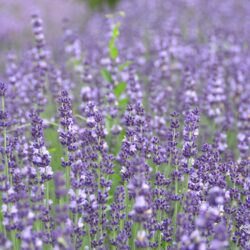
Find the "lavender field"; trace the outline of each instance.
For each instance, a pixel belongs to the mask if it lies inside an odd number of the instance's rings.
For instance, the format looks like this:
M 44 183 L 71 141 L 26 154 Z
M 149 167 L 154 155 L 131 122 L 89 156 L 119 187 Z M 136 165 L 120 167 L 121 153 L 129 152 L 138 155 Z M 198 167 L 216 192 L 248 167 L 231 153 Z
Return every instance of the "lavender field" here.
M 0 100 L 0 250 L 132 250 L 141 249 L 152 250 L 250 250 L 250 4 L 249 0 L 122 0 L 109 6 L 103 2 L 101 7 L 78 0 L 65 1 L 65 5 L 58 1 L 38 0 L 34 9 L 31 1 L 12 1 L 0 0 Z

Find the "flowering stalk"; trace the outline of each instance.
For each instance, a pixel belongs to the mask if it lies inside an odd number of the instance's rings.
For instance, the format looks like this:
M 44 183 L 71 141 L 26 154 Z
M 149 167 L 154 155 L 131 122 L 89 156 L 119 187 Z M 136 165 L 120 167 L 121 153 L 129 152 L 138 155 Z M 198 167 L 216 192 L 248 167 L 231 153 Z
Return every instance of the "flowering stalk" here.
M 4 150 L 5 154 L 4 152 L 5 169 L 5 173 L 7 177 L 8 180 L 9 178 L 9 174 L 8 174 L 9 172 L 8 167 L 8 163 L 6 151 L 7 147 L 7 141 L 6 126 L 5 126 L 3 130 L 3 134 L 4 146 Z M 5 103 L 3 95 L 2 98 L 2 112 L 5 113 Z
M 196 152 L 196 139 L 198 135 L 199 131 L 199 113 L 198 109 L 194 109 L 194 110 L 188 112 L 185 117 L 185 125 L 183 137 L 184 137 L 183 154 L 185 161 L 184 159 L 184 163 L 186 170 L 185 178 L 184 180 L 183 193 L 186 193 L 188 189 L 189 173 L 191 167 L 193 163 L 193 157 L 195 156 Z

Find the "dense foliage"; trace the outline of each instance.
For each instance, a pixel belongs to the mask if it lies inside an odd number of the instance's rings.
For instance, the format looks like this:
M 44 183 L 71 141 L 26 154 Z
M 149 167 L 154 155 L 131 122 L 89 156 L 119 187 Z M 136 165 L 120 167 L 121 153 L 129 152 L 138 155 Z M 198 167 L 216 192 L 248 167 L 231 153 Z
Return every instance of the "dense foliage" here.
M 12 49 L 5 60 L 6 68 L 0 87 L 1 108 L 0 115 L 0 158 L 0 187 L 1 193 L 0 234 L 0 249 L 28 250 L 53 249 L 71 250 L 76 249 L 152 249 L 197 250 L 250 249 L 250 160 L 249 156 L 250 132 L 250 59 L 249 41 L 250 8 L 248 1 L 232 0 L 223 1 L 181 0 L 176 1 L 154 0 L 121 1 L 117 13 L 105 15 L 95 14 L 80 33 L 75 32 L 68 19 L 64 21 L 62 42 L 55 48 L 48 45 L 45 38 L 42 19 L 37 15 L 31 17 L 34 37 L 33 47 L 16 54 Z
M 107 7 L 107 6 L 111 8 L 114 8 L 119 1 L 120 0 L 83 0 L 81 1 L 86 1 L 91 8 L 95 9 Z

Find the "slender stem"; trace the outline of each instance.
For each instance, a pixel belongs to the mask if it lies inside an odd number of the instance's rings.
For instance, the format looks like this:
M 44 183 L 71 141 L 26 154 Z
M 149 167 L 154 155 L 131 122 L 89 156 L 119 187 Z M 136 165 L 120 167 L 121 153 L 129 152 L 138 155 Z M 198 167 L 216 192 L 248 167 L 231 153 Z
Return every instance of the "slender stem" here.
M 3 131 L 3 135 L 4 151 L 4 157 L 3 155 L 5 167 L 4 172 L 7 178 L 7 182 L 9 179 L 9 174 L 8 165 L 8 161 L 6 152 L 7 146 L 7 141 L 6 126 L 4 126 Z M 5 100 L 3 95 L 1 99 L 2 103 L 2 111 L 5 112 Z M 7 235 L 7 233 L 4 224 L 3 226 L 3 232 L 6 237 Z
M 35 223 L 35 227 L 36 231 L 40 232 L 40 231 L 42 227 L 42 225 L 41 220 L 37 219 L 36 219 Z M 41 176 L 40 169 L 37 169 L 37 173 L 38 187 L 41 182 Z M 32 163 L 32 167 L 35 167 L 33 165 Z
M 64 150 L 64 152 L 63 161 L 67 163 L 65 167 L 64 175 L 65 173 L 66 186 L 67 190 L 69 190 L 71 181 L 70 171 L 71 170 L 69 165 L 68 167 L 69 156 L 69 152 L 67 146 Z M 67 204 L 68 201 L 68 196 L 65 196 L 65 200 Z M 69 129 L 65 128 L 65 132 L 69 131 L 67 130 Z
M 9 180 L 9 176 L 8 161 L 6 152 L 7 146 L 7 139 L 6 126 L 4 126 L 3 131 L 4 147 L 4 155 L 5 169 L 5 173 L 8 180 Z M 5 100 L 3 95 L 2 98 L 2 111 L 5 112 Z
M 11 132 L 15 131 L 19 129 L 25 128 L 31 126 L 31 124 L 29 123 L 25 123 L 27 124 L 23 124 L 19 126 L 14 127 L 6 131 L 7 132 Z M 49 125 L 52 126 L 59 127 L 59 124 L 52 122 L 45 122 Z
M 127 183 L 128 182 L 124 181 L 125 191 L 125 203 L 126 207 L 125 210 L 126 216 L 126 220 L 128 218 L 129 208 L 129 197 Z
M 11 128 L 12 129 L 7 130 L 7 132 L 12 132 L 17 130 L 20 129 L 27 127 L 28 127 L 32 124 L 29 123 L 25 123 L 27 124 L 23 124 L 19 126 Z
M 75 213 L 73 214 L 74 222 L 75 226 L 77 226 L 78 222 L 78 211 L 75 215 Z M 74 233 L 74 240 L 75 248 L 77 245 L 77 235 L 78 234 Z
M 74 116 L 82 120 L 86 121 L 86 118 L 78 114 L 74 114 Z
M 133 223 L 132 232 L 131 242 L 132 250 L 136 250 L 136 244 L 135 246 L 136 240 L 138 229 L 138 224 L 136 223 L 134 225 Z M 140 225 L 139 226 L 140 228 Z
M 188 188 L 189 178 L 189 174 L 187 174 L 189 173 L 185 174 L 184 181 L 184 191 L 183 189 L 184 193 L 187 192 Z M 190 158 L 189 158 L 187 163 L 188 167 L 189 170 L 190 167 Z
M 66 166 L 66 186 L 69 191 L 70 185 L 70 177 L 71 179 L 70 174 L 70 166 Z M 67 162 L 68 160 L 68 154 L 67 156 Z
M 189 174 L 185 174 L 184 181 L 184 183 L 182 187 L 182 195 L 184 195 L 183 198 L 183 205 L 185 202 L 185 197 L 186 199 L 185 194 L 187 193 L 188 189 L 189 178 Z M 188 158 L 187 165 L 188 165 L 188 169 L 190 169 L 192 162 L 192 158 Z M 183 211 L 183 208 L 182 205 L 180 210 Z
M 102 216 L 102 207 L 100 203 L 100 206 L 98 210 L 98 230 L 100 233 L 101 236 L 102 234 L 102 222 L 101 224 Z M 98 181 L 98 188 L 97 193 L 98 195 L 98 191 L 102 192 L 101 185 L 101 174 L 100 163 L 97 171 Z
M 15 250 L 19 249 L 17 247 L 17 243 L 16 234 L 15 230 L 12 230 L 11 233 L 11 240 L 13 244 L 13 249 Z
M 235 225 L 234 220 L 232 224 L 232 229 L 230 233 L 230 247 L 232 247 L 234 249 L 235 246 L 232 240 L 231 239 L 235 230 L 235 226 L 234 223 Z M 227 224 L 227 229 L 229 233 L 229 229 L 232 216 L 231 212 L 232 206 L 234 202 L 234 200 L 233 198 L 230 204 L 230 213 Z M 233 181 L 233 190 L 235 190 L 235 181 Z
M 59 124 L 52 122 L 47 122 L 48 124 L 52 126 L 59 127 Z
M 159 235 L 158 246 L 158 250 L 160 250 L 162 246 L 162 234 L 160 229 L 159 231 Z M 161 210 L 160 213 L 160 221 L 161 223 L 162 212 Z
M 177 221 L 178 209 L 179 205 L 179 201 L 175 201 L 174 213 L 173 218 L 173 241 L 175 241 L 176 237 Z M 175 180 L 175 195 L 178 195 L 178 177 L 176 177 Z

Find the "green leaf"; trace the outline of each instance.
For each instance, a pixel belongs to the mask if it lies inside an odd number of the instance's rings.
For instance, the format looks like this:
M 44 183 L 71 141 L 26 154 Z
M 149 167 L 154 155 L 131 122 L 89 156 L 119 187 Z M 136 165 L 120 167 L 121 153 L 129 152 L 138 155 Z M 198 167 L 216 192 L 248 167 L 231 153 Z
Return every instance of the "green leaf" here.
M 129 101 L 129 99 L 127 98 L 125 98 L 123 99 L 118 102 L 118 106 L 124 108 L 125 110 Z
M 118 136 L 118 139 L 116 145 L 114 149 L 114 154 L 117 155 L 118 155 L 119 151 L 120 153 L 122 142 L 126 135 L 126 132 L 123 128 L 122 130 Z
M 121 112 L 123 113 L 126 109 L 129 102 L 129 98 L 123 98 L 125 99 L 121 99 L 118 103 L 118 107 L 119 107 Z
M 126 68 L 132 64 L 132 61 L 126 61 L 126 62 L 118 66 L 119 71 L 122 71 Z
M 56 152 L 58 150 L 55 148 L 50 148 L 48 151 L 51 153 Z
M 112 37 L 116 39 L 119 35 L 120 34 L 119 30 L 120 26 L 120 23 L 117 23 L 113 29 Z
M 113 196 L 109 195 L 107 199 L 108 200 L 112 200 L 113 198 Z
M 117 48 L 116 47 L 112 47 L 110 50 L 110 55 L 113 60 L 117 58 L 119 53 Z
M 109 48 L 109 52 L 114 46 L 115 48 L 115 38 L 114 39 L 113 36 L 109 42 L 108 46 Z
M 80 65 L 81 65 L 81 61 L 79 59 L 75 58 L 73 61 L 74 68 L 75 67 L 76 67 Z
M 111 75 L 107 69 L 101 69 L 101 74 L 104 80 L 106 80 L 108 82 L 112 82 L 113 80 Z
M 105 119 L 105 127 L 107 130 L 109 134 L 112 126 L 112 121 L 113 121 L 111 116 L 109 115 L 107 115 Z
M 115 43 L 117 39 L 118 38 L 120 33 L 119 31 L 120 23 L 117 23 L 114 27 L 112 31 L 112 35 L 110 40 L 109 43 L 108 48 L 109 46 L 109 52 L 110 56 L 113 60 L 117 58 L 119 53 L 118 49 L 115 45 Z
M 115 87 L 114 91 L 114 95 L 115 93 L 116 97 L 120 97 L 121 95 L 125 90 L 127 86 L 126 82 L 121 82 Z
M 59 138 L 57 129 L 48 127 L 50 128 L 46 128 L 44 132 L 46 141 L 48 143 L 49 147 L 48 149 L 51 155 L 51 166 L 54 172 L 61 168 L 61 158 L 63 154 L 63 150 L 60 142 L 58 138 Z
M 106 205 L 105 213 L 106 212 L 111 211 L 111 206 L 110 205 Z

